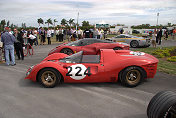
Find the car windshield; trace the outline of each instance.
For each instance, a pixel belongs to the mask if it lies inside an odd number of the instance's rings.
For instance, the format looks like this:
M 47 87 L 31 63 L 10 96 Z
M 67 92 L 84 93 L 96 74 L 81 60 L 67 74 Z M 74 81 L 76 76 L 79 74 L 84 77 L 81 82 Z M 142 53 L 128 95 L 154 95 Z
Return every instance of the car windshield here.
M 71 46 L 79 46 L 79 44 L 80 40 L 75 41 L 64 45 Z
M 77 53 L 67 57 L 60 60 L 60 62 L 67 63 L 99 63 L 100 61 L 100 55 L 83 55 L 83 51 L 81 51 Z
M 81 51 L 77 53 L 70 56 L 64 58 L 60 60 L 60 62 L 67 63 L 80 63 L 82 58 L 83 51 Z

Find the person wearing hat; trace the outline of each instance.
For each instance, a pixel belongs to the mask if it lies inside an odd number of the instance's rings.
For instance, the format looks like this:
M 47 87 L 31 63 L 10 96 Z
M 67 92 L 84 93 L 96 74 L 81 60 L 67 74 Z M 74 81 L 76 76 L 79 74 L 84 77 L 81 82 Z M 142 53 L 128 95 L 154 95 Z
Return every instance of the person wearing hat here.
M 15 37 L 7 31 L 10 29 L 7 27 L 5 27 L 5 31 L 1 36 L 1 43 L 2 41 L 4 46 L 5 52 L 6 65 L 9 66 L 10 64 L 10 58 L 11 56 L 11 64 L 12 66 L 17 65 L 15 63 L 14 48 Z M 10 57 L 9 56 L 10 53 Z

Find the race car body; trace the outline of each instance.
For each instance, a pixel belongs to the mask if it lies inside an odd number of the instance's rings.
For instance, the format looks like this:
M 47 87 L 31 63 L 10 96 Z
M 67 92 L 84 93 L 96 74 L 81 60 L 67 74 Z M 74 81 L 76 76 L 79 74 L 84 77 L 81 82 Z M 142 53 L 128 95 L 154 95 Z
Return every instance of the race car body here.
M 126 43 L 130 45 L 130 47 L 134 48 L 139 47 L 149 47 L 151 43 L 151 40 L 149 38 L 139 37 L 131 35 L 121 34 L 122 35 L 117 35 L 117 36 L 110 38 L 112 39 L 107 39 L 107 40 L 115 42 L 122 42 Z
M 78 40 L 70 43 L 65 43 L 61 45 L 57 46 L 57 47 L 50 51 L 48 55 L 50 55 L 54 53 L 62 53 L 69 54 L 67 55 L 73 54 L 80 51 L 84 51 L 84 54 L 95 54 L 101 49 L 108 49 L 121 50 L 121 49 L 125 50 L 129 50 L 129 45 L 125 43 L 117 43 L 105 40 L 95 39 L 80 39 L 82 40 Z
M 28 69 L 25 79 L 29 79 L 33 81 L 39 81 L 43 86 L 48 87 L 53 87 L 58 83 L 64 82 L 67 83 L 78 83 L 85 82 L 83 83 L 100 82 L 116 82 L 119 80 L 125 85 L 130 87 L 134 87 L 138 85 L 143 79 L 149 78 L 153 78 L 156 72 L 158 60 L 154 57 L 148 54 L 141 52 L 135 52 L 128 50 L 121 50 L 105 49 L 101 49 L 97 55 L 83 55 L 83 51 L 81 51 L 75 54 L 69 56 L 65 54 L 61 53 L 55 53 L 47 57 L 40 63 Z

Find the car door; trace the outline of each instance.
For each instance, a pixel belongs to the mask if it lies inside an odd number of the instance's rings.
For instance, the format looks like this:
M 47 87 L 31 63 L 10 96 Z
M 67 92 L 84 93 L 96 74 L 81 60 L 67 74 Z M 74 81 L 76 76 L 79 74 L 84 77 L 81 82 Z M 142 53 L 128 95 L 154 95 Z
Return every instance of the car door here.
M 126 37 L 123 35 L 119 35 L 115 37 L 116 41 L 119 42 L 126 42 Z
M 86 58 L 88 59 L 83 59 L 88 61 L 83 61 L 80 63 L 68 63 L 67 65 L 68 73 L 67 71 L 66 76 L 67 78 L 65 82 L 77 82 L 75 83 L 83 82 L 87 83 L 96 82 L 108 82 L 108 79 L 105 72 L 104 71 L 104 66 L 103 57 L 101 58 L 99 62 L 95 62 L 96 59 L 92 59 L 94 62 L 89 61 L 89 60 L 91 57 L 91 55 L 85 55 L 87 56 Z

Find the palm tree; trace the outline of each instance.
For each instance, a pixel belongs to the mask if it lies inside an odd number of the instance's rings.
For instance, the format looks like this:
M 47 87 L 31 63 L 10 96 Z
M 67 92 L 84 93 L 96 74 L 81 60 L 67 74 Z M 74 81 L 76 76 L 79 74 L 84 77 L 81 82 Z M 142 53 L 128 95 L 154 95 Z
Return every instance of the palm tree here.
M 37 19 L 37 21 L 40 27 L 40 24 L 43 24 L 44 22 L 42 18 L 38 18 L 40 19 Z
M 5 18 L 4 20 L 1 20 L 1 23 L 3 30 L 6 24 Z
M 74 19 L 70 18 L 68 21 L 69 25 L 70 23 L 70 28 L 71 26 L 72 25 L 74 24 Z
M 54 20 L 54 32 L 55 30 L 55 23 L 58 22 L 55 18 Z
M 49 25 L 48 26 L 48 28 L 50 23 L 52 25 L 53 24 L 51 18 L 50 18 L 44 23 Z
M 61 25 L 65 25 L 64 26 L 67 24 L 67 20 L 63 18 L 61 21 Z

